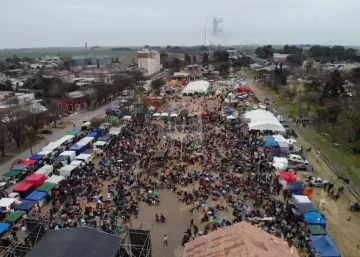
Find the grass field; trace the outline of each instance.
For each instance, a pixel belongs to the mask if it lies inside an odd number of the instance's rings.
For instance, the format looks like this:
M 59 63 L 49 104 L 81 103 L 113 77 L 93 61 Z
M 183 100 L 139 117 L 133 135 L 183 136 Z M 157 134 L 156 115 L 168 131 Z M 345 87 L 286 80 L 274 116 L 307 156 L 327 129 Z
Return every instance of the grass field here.
M 106 55 L 111 57 L 132 56 L 136 56 L 136 51 L 119 51 L 103 50 L 105 49 L 99 50 L 87 50 L 89 51 L 81 50 L 71 50 L 63 49 L 56 50 L 58 49 L 53 49 L 51 50 L 44 50 L 14 51 L 10 51 L 0 50 L 0 59 L 3 59 L 11 57 L 15 54 L 17 56 L 22 58 L 23 57 L 35 58 L 40 57 L 51 56 L 70 57 L 76 55 Z

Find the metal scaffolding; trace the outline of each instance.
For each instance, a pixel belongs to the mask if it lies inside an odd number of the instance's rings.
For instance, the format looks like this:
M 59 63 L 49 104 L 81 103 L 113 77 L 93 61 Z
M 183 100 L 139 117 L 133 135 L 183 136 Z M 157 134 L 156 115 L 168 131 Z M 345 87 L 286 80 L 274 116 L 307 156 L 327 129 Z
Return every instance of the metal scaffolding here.
M 122 246 L 125 251 L 118 257 L 152 257 L 151 231 L 154 225 L 143 223 L 130 223 L 130 226 L 126 230 L 124 236 L 124 241 Z
M 9 235 L 9 243 L 7 246 L 3 246 L 0 255 L 2 257 L 18 257 L 25 256 L 41 238 L 45 235 L 49 222 L 48 215 L 44 214 L 36 213 L 29 213 L 22 218 L 17 224 L 14 224 L 7 234 Z

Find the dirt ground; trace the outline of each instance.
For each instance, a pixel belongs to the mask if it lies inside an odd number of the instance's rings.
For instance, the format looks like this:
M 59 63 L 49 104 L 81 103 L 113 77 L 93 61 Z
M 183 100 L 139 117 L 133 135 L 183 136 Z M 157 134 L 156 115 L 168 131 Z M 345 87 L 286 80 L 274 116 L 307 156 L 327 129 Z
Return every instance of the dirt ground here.
M 360 236 L 359 232 L 360 226 L 360 213 L 355 213 L 350 211 L 350 203 L 357 200 L 346 190 L 339 200 L 335 201 L 324 193 L 323 193 L 321 188 L 315 188 L 312 199 L 318 207 L 320 201 L 327 203 L 323 206 L 319 206 L 319 208 L 326 217 L 327 225 L 327 231 L 334 241 L 343 257 L 353 257 L 360 256 L 360 251 L 357 247 L 360 243 Z M 331 170 L 322 159 L 318 159 L 316 152 L 321 149 L 314 149 L 313 145 L 311 145 L 313 150 L 305 156 L 314 167 L 315 172 L 312 174 L 333 182 L 337 189 L 342 183 L 336 178 Z M 249 87 L 253 89 L 260 101 L 269 96 L 265 93 L 250 79 L 247 81 Z M 298 145 L 303 147 L 304 149 L 308 148 L 311 144 L 299 134 Z M 300 172 L 297 174 L 303 177 L 309 174 Z

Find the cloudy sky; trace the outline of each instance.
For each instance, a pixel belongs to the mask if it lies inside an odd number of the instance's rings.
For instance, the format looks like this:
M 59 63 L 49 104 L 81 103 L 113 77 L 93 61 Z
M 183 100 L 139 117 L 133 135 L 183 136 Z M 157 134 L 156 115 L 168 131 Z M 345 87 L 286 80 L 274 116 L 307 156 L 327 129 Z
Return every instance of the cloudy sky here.
M 34 0 L 28 1 L 22 0 L 0 1 L 0 48 L 50 47 L 61 46 L 83 46 L 86 41 L 89 46 L 99 45 L 105 46 L 180 45 L 204 45 L 204 22 L 208 19 L 210 30 L 213 17 L 223 18 L 221 26 L 224 32 L 220 37 L 209 36 L 209 42 L 226 45 L 235 44 L 327 44 L 360 45 L 360 34 L 357 27 L 360 22 L 360 0 L 223 0 L 219 1 L 191 0 L 135 0 L 131 1 L 119 0 Z

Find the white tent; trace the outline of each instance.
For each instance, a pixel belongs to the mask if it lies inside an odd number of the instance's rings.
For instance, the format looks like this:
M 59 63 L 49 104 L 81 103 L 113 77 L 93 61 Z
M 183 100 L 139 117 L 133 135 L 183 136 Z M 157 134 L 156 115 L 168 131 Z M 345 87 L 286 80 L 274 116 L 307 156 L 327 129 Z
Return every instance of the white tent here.
M 64 136 L 55 142 L 57 142 L 61 144 L 65 143 L 69 141 L 76 136 L 73 135 L 66 135 Z
M 78 167 L 79 166 L 83 163 L 82 162 L 81 160 L 76 160 L 72 161 L 69 165 Z
M 228 118 L 226 119 L 232 120 L 236 119 L 236 117 L 232 115 L 230 115 L 226 117 Z
M 110 127 L 109 135 L 119 135 L 121 132 L 121 128 L 116 127 L 112 127 L 111 129 Z
M 165 112 L 164 111 L 161 115 L 161 117 L 168 117 L 169 115 L 169 113 Z
M 247 112 L 244 114 L 244 118 L 251 120 L 250 121 L 248 125 L 250 130 L 258 130 L 262 131 L 267 130 L 281 132 L 285 132 L 285 130 L 281 123 L 278 120 L 272 113 L 264 110 L 255 110 Z
M 61 177 L 62 176 L 66 178 L 72 175 L 72 171 L 78 167 L 71 165 L 67 165 L 63 167 L 58 170 Z
M 173 113 L 169 115 L 171 116 L 169 117 L 177 117 L 179 115 L 175 113 Z
M 287 142 L 287 138 L 286 140 L 282 135 L 274 135 L 272 136 L 276 142 Z
M 40 169 L 35 172 L 35 174 L 44 174 L 47 179 L 49 176 L 53 171 L 53 166 L 51 165 L 44 165 L 44 166 L 40 168 Z
M 273 162 L 272 166 L 275 167 L 276 170 L 285 170 L 288 166 L 288 162 L 287 158 L 283 157 L 275 157 L 273 158 Z
M 2 198 L 0 201 L 0 207 L 3 208 L 7 208 L 11 206 L 16 200 L 17 199 L 11 198 Z
M 130 121 L 132 118 L 133 117 L 128 115 L 123 117 L 122 116 L 122 120 L 125 120 Z
M 91 142 L 95 141 L 95 138 L 91 137 L 84 137 L 84 138 L 77 142 L 76 144 L 80 146 L 85 146 L 89 144 L 91 144 Z
M 90 154 L 80 154 L 80 155 L 76 157 L 76 160 L 86 161 L 92 158 L 92 155 Z
M 203 93 L 207 93 L 210 85 L 210 83 L 206 81 L 201 80 L 199 81 L 195 81 L 191 82 L 183 89 L 182 94 L 186 94 Z
M 50 177 L 45 181 L 46 183 L 59 184 L 59 182 L 65 179 L 65 177 L 61 176 L 54 175 Z
M 303 195 L 293 195 L 293 197 L 297 204 L 310 203 L 311 203 L 310 199 L 307 196 Z
M 159 113 L 155 113 L 154 112 L 153 117 L 160 117 L 162 115 Z

